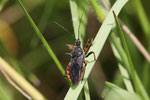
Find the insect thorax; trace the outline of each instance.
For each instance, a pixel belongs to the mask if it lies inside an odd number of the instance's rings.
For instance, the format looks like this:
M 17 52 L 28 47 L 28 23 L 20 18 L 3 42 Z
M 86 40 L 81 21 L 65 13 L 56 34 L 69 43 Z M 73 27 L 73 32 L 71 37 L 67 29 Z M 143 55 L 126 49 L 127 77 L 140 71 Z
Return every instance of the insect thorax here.
M 84 52 L 82 48 L 80 47 L 76 47 L 72 52 L 72 58 L 77 58 L 85 54 L 84 53 Z

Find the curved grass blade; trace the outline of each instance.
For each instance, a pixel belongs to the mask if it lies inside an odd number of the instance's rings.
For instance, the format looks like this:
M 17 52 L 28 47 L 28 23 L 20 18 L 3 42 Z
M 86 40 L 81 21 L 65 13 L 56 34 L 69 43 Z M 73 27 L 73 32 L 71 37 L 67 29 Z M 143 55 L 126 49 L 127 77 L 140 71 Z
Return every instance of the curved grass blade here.
M 0 68 L 1 68 L 9 75 L 11 79 L 15 81 L 18 85 L 30 95 L 33 99 L 38 100 L 45 100 L 45 97 L 37 90 L 35 89 L 37 88 L 35 88 L 27 81 L 19 74 L 4 60 L 0 57 Z
M 98 32 L 94 40 L 94 45 L 88 50 L 90 51 L 94 51 L 96 55 L 96 57 L 97 59 L 101 51 L 108 36 L 111 30 L 112 26 L 113 23 L 115 22 L 113 17 L 112 10 L 113 10 L 118 13 L 116 14 L 118 15 L 123 6 L 126 4 L 127 0 L 117 0 L 108 14 L 108 15 L 104 21 L 104 22 Z M 87 65 L 85 74 L 84 79 L 82 82 L 78 82 L 80 83 L 76 86 L 74 86 L 70 87 L 70 88 L 66 96 L 65 95 L 65 100 L 76 100 L 78 97 L 85 83 L 85 82 L 87 79 L 95 63 L 95 61 L 93 62 L 87 64 L 89 65 Z M 86 60 L 91 61 L 93 60 L 93 57 L 91 56 Z
M 130 73 L 131 77 L 132 77 L 136 92 L 140 94 L 143 98 L 145 100 L 149 100 L 149 98 L 142 84 L 140 84 L 141 82 L 138 77 L 135 71 L 132 61 L 128 48 L 125 38 L 125 37 L 122 30 L 118 20 L 116 16 L 114 10 L 113 12 L 114 16 L 117 26 L 119 32 L 118 32 L 120 36 L 123 46 L 125 50 L 126 55 L 128 59 L 129 65 L 129 70 L 128 70 Z
M 111 45 L 113 52 L 118 61 L 118 66 L 122 76 L 123 76 L 124 83 L 128 91 L 133 93 L 134 92 L 132 84 L 130 80 L 129 75 L 127 71 L 123 66 L 124 65 L 125 67 L 125 64 L 123 64 L 123 60 L 125 62 L 122 58 L 123 56 L 125 59 L 126 56 L 124 51 L 122 47 L 118 38 L 116 37 L 115 39 L 115 36 L 111 36 L 115 34 L 111 33 L 110 37 Z M 119 55 L 120 53 L 121 55 L 122 56 Z
M 59 69 L 64 76 L 64 74 L 65 72 L 61 64 L 57 58 L 53 51 L 50 47 L 46 40 L 45 39 L 36 25 L 26 10 L 20 0 L 17 0 L 17 1 L 21 7 L 25 14 L 27 18 L 31 24 L 33 28 L 34 29 L 36 34 L 42 42 L 50 55 L 56 64 Z
M 145 11 L 143 6 L 141 0 L 132 0 L 132 1 L 135 6 L 136 13 L 140 23 L 141 27 L 142 28 L 146 39 L 148 43 L 147 49 L 149 53 L 150 51 L 150 38 L 149 40 L 150 36 L 150 23 Z M 143 82 L 143 83 L 146 89 L 149 90 L 150 88 L 149 81 L 150 83 L 149 78 L 150 78 L 148 74 L 150 73 L 150 65 L 146 60 L 144 64 L 144 69 L 142 73 L 143 73 L 143 80 L 142 78 Z
M 125 90 L 124 90 L 113 84 L 108 82 L 105 82 L 104 91 L 103 89 L 102 95 L 103 99 L 106 100 L 142 100 L 139 96 L 134 93 L 131 93 Z

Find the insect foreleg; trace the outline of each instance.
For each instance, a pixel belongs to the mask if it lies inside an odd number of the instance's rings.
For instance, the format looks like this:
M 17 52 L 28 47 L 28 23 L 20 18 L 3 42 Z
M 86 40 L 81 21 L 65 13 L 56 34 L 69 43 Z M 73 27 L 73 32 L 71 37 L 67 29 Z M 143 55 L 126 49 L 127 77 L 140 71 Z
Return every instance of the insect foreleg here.
M 66 46 L 69 50 L 73 50 L 76 46 L 68 44 L 66 44 Z

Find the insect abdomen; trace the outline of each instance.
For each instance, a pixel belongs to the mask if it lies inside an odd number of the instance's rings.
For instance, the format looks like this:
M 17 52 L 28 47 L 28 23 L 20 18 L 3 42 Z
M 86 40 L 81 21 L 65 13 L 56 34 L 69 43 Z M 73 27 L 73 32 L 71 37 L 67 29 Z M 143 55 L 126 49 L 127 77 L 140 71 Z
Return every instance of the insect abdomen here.
M 77 84 L 79 82 L 81 70 L 81 67 L 78 63 L 74 63 L 71 68 L 70 77 L 72 81 L 73 84 Z

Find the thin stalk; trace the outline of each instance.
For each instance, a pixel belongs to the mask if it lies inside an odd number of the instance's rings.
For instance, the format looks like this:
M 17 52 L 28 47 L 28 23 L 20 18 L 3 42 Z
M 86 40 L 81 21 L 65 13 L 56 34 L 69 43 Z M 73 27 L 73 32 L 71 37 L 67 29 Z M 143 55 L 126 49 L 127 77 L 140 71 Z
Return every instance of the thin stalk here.
M 145 35 L 147 39 L 147 41 L 149 41 L 150 43 L 149 37 L 150 39 L 150 24 L 147 16 L 146 15 L 144 8 L 142 5 L 141 1 L 139 0 L 132 0 L 133 3 L 134 1 L 136 13 L 139 20 L 141 24 L 141 26 L 143 29 Z
M 51 17 L 55 3 L 55 0 L 47 0 L 43 11 L 42 15 L 38 24 L 39 30 L 40 28 L 41 33 L 43 33 L 49 21 L 50 16 Z M 37 37 L 35 36 L 34 36 L 30 43 L 31 43 L 31 47 L 34 48 L 38 46 L 39 42 Z
M 147 94 L 146 93 L 146 92 L 140 92 L 144 90 L 145 91 L 144 88 L 139 88 L 139 86 L 138 81 L 141 81 L 137 79 L 136 73 L 134 68 L 130 54 L 128 48 L 125 38 L 125 37 L 122 30 L 118 20 L 116 16 L 114 11 L 113 10 L 114 17 L 117 24 L 117 25 L 119 32 L 118 32 L 120 36 L 122 44 L 125 50 L 127 58 L 128 58 L 130 73 L 131 77 L 132 77 L 136 92 L 140 94 L 143 98 L 143 99 L 148 100 L 149 100 L 149 98 Z
M 96 1 L 97 0 L 90 0 L 92 6 L 97 16 L 99 21 L 102 22 L 104 21 L 105 17 L 105 16 L 102 11 L 99 7 L 99 6 Z
M 147 40 L 147 49 L 149 53 L 150 51 L 150 23 L 145 11 L 143 6 L 141 0 L 132 0 L 132 2 L 134 2 L 136 13 L 139 20 L 141 26 L 144 32 L 146 40 Z M 145 88 L 148 88 L 149 86 L 149 77 L 148 73 L 150 73 L 150 64 L 146 61 L 145 61 L 143 73 L 143 83 L 145 86 Z
M 4 60 L 0 57 L 0 68 L 4 70 L 10 77 L 10 78 L 16 82 L 25 92 L 26 90 L 26 94 L 27 92 L 33 99 L 38 100 L 45 100 L 45 97 L 35 88 L 26 80 L 11 67 L 13 66 L 11 66 Z
M 2 54 L 5 54 L 3 55 L 7 57 L 7 58 L 15 69 L 17 69 L 15 70 L 23 76 L 28 78 L 31 82 L 36 83 L 36 82 L 39 83 L 39 81 L 37 77 L 35 76 L 37 75 L 35 75 L 29 71 L 24 68 L 26 67 L 21 67 L 20 64 L 15 57 L 12 56 L 7 49 L 4 44 L 1 40 L 0 38 L 0 52 L 1 50 Z M 33 78 L 32 77 L 34 77 L 34 81 Z
M 35 31 L 36 34 L 42 42 L 45 47 L 52 58 L 61 72 L 64 76 L 64 74 L 65 72 L 61 64 L 58 59 L 49 45 L 45 39 L 36 25 L 32 19 L 29 14 L 24 7 L 20 0 L 17 0 L 17 1 L 24 12 L 27 18 Z
M 12 81 L 3 69 L 0 69 L 0 70 L 7 81 L 15 88 L 24 96 L 29 100 L 31 100 L 31 97 L 27 94 L 19 87 Z

